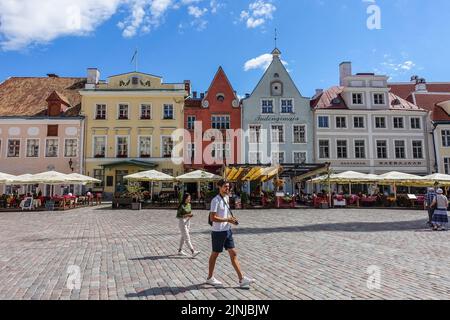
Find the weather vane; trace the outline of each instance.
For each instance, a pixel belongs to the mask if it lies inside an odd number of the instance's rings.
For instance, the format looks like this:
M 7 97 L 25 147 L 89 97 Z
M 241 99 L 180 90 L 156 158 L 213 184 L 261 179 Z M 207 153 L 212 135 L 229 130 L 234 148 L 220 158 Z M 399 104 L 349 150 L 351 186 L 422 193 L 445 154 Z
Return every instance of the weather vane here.
M 275 39 L 275 48 L 277 48 L 277 39 L 278 41 L 277 34 L 277 28 L 275 28 L 275 36 L 274 41 Z

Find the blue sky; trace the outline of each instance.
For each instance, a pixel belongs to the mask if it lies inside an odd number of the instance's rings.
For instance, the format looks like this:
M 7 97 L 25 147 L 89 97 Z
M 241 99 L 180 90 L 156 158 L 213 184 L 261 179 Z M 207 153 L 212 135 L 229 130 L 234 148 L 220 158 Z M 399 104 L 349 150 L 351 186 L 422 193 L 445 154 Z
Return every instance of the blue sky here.
M 238 94 L 242 95 L 253 90 L 263 73 L 267 58 L 264 54 L 270 53 L 274 46 L 274 28 L 278 29 L 278 45 L 288 69 L 304 96 L 313 96 L 315 88 L 326 88 L 338 83 L 338 63 L 348 60 L 353 62 L 354 72 L 374 72 L 391 75 L 393 81 L 408 81 L 411 75 L 417 74 L 429 81 L 450 81 L 450 66 L 448 59 L 450 48 L 450 1 L 445 0 L 239 0 L 29 0 L 0 0 L 0 81 L 12 76 L 43 76 L 48 73 L 55 73 L 61 76 L 84 76 L 88 67 L 99 67 L 103 80 L 108 76 L 134 70 L 130 61 L 135 48 L 139 48 L 139 71 L 160 75 L 168 82 L 180 82 L 190 78 L 195 91 L 206 91 L 219 65 L 223 66 Z M 373 5 L 378 6 L 381 13 L 381 29 L 370 30 L 367 26 L 368 8 Z

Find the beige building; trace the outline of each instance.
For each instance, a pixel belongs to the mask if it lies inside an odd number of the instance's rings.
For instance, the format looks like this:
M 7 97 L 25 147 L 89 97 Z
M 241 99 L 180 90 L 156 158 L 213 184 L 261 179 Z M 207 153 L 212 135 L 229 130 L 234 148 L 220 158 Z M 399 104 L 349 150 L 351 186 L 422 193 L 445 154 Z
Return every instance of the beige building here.
M 177 128 L 183 128 L 184 117 L 183 112 L 185 98 L 189 95 L 190 87 L 189 82 L 169 84 L 163 82 L 161 77 L 138 72 L 132 72 L 109 77 L 107 82 L 100 81 L 100 75 L 97 69 L 88 69 L 88 80 L 85 89 L 80 91 L 82 98 L 82 115 L 86 117 L 85 160 L 85 174 L 99 179 L 103 182 L 95 188 L 104 191 L 106 196 L 125 189 L 126 182 L 123 177 L 137 172 L 153 169 L 175 176 L 183 174 L 183 166 L 172 161 L 172 150 L 174 146 L 171 135 Z M 173 191 L 173 184 L 162 184 L 155 187 L 155 192 L 162 190 Z

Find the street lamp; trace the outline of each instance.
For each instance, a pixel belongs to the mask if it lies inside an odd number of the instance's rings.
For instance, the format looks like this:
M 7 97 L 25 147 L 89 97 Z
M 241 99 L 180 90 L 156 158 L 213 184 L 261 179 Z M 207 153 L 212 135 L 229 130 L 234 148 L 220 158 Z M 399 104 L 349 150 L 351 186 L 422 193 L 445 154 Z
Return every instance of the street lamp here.
M 69 167 L 72 171 L 73 173 L 74 169 L 73 166 L 73 162 L 71 158 L 70 159 L 68 165 L 69 163 Z

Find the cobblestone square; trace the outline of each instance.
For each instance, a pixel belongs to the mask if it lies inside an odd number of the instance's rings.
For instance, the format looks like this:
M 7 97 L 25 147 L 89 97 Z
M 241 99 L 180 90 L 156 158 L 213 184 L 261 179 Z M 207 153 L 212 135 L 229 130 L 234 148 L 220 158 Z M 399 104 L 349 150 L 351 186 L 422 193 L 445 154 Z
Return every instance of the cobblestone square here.
M 203 252 L 195 259 L 176 256 L 179 239 L 178 225 L 173 210 L 113 211 L 106 207 L 96 207 L 63 212 L 0 213 L 0 299 L 179 299 L 208 299 L 212 300 L 235 299 L 416 299 L 450 299 L 450 232 L 429 232 L 425 227 L 427 213 L 423 211 L 365 209 L 236 211 L 241 224 L 235 231 L 235 240 L 244 272 L 258 281 L 250 290 L 240 289 L 227 253 L 219 257 L 215 276 L 224 283 L 224 288 L 216 289 L 203 284 L 206 278 L 210 246 L 210 235 L 206 211 L 196 211 L 192 224 L 191 236 L 195 247 Z M 67 284 L 79 271 L 80 289 L 69 289 Z M 376 275 L 373 270 L 379 271 L 380 286 L 376 287 Z

